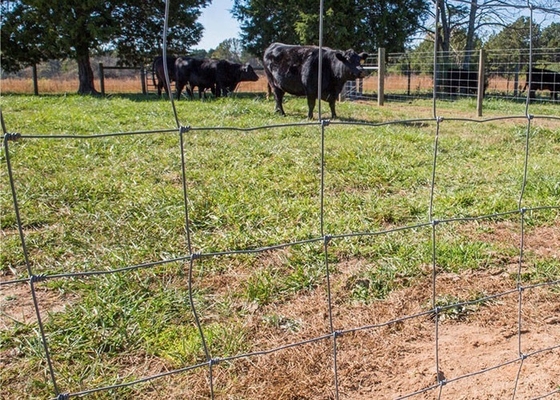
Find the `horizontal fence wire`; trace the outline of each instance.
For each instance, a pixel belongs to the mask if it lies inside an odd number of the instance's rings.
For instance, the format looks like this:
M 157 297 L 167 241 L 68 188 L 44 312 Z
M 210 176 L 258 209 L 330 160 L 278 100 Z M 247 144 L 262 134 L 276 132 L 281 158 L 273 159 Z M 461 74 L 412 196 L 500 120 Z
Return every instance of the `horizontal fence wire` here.
M 439 391 L 439 398 L 444 392 L 444 387 L 454 382 L 519 363 L 519 371 L 515 383 L 517 387 L 523 362 L 539 354 L 556 351 L 560 348 L 560 342 L 525 353 L 522 341 L 524 293 L 542 287 L 550 288 L 560 286 L 560 280 L 551 280 L 536 284 L 524 285 L 521 280 L 524 264 L 524 227 L 526 216 L 532 212 L 560 209 L 558 205 L 539 205 L 526 208 L 523 203 L 531 143 L 531 123 L 548 119 L 559 120 L 559 116 L 538 116 L 529 114 L 530 99 L 527 94 L 527 114 L 523 115 L 481 119 L 437 116 L 436 96 L 434 100 L 435 118 L 397 120 L 381 123 L 373 123 L 319 120 L 315 122 L 267 125 L 247 128 L 229 127 L 207 127 L 185 126 L 175 111 L 177 129 L 109 133 L 93 135 L 30 135 L 9 133 L 2 118 L 5 157 L 10 180 L 14 208 L 27 271 L 27 278 L 2 281 L 0 287 L 29 282 L 31 295 L 39 326 L 39 334 L 52 385 L 55 392 L 55 398 L 60 400 L 114 390 L 196 370 L 207 370 L 210 397 L 214 399 L 215 385 L 213 370 L 218 364 L 259 357 L 322 342 L 332 342 L 333 397 L 338 399 L 340 395 L 338 383 L 338 341 L 345 336 L 362 332 L 371 332 L 408 321 L 431 318 L 434 324 L 435 373 L 437 377 L 436 383 L 422 388 L 410 388 L 410 392 L 397 398 L 402 399 L 414 397 L 430 391 Z M 188 199 L 186 188 L 184 135 L 190 132 L 210 130 L 215 131 L 221 130 L 247 132 L 290 127 L 316 126 L 320 130 L 323 141 L 328 137 L 330 126 L 359 125 L 370 127 L 389 126 L 395 124 L 414 124 L 419 122 L 434 124 L 434 145 L 432 157 L 432 176 L 430 186 L 429 212 L 426 220 L 415 224 L 368 232 L 323 232 L 324 207 L 320 210 L 321 234 L 310 238 L 249 248 L 227 249 L 204 252 L 192 252 L 192 237 L 187 236 L 188 252 L 179 256 L 117 268 L 106 265 L 104 269 L 54 273 L 35 274 L 32 258 L 28 253 L 18 199 L 17 181 L 14 175 L 11 160 L 12 146 L 17 147 L 16 141 L 37 140 L 96 140 L 109 137 L 161 134 L 177 134 L 181 142 L 181 162 L 186 231 L 187 235 L 194 230 L 187 211 Z M 58 383 L 58 372 L 53 366 L 48 337 L 44 329 L 42 321 L 44 316 L 38 301 L 36 284 L 48 280 L 88 279 L 100 275 L 128 274 L 139 269 L 151 269 L 168 264 L 184 264 L 188 270 L 189 300 L 205 354 L 205 361 L 134 380 L 68 393 Z M 329 332 L 324 334 L 270 348 L 233 355 L 220 356 L 212 354 L 207 345 L 204 324 L 197 315 L 198 306 L 192 297 L 197 283 L 193 276 L 193 269 L 202 261 L 238 255 L 257 255 L 276 250 L 310 244 L 320 245 L 323 250 Z M 333 317 L 332 284 L 330 280 L 329 258 L 335 253 L 331 248 L 334 243 L 355 238 L 369 238 L 388 235 L 399 232 L 414 232 L 420 229 L 430 230 L 432 242 L 431 263 L 431 307 L 427 310 L 372 324 L 336 330 Z M 438 149 L 439 136 L 447 121 L 459 121 L 476 124 L 519 119 L 527 121 L 523 168 L 523 182 L 519 193 L 519 208 L 485 215 L 469 217 L 434 218 L 434 190 L 439 172 L 438 163 L 440 156 Z M 468 301 L 459 301 L 444 305 L 437 305 L 437 279 L 440 274 L 437 264 L 439 243 L 438 228 L 460 222 L 492 221 L 500 218 L 518 216 L 521 239 L 519 246 L 517 280 L 516 287 Z M 447 379 L 439 376 L 439 330 L 441 323 L 441 315 L 450 310 L 495 301 L 518 293 L 517 347 L 518 355 L 494 365 Z M 514 71 L 508 71 L 509 63 L 492 71 L 503 76 L 517 75 L 522 71 L 517 66 Z M 506 94 L 519 95 L 519 82 L 515 82 L 512 87 L 506 84 Z M 551 398 L 560 392 L 560 388 L 533 399 Z M 530 63 L 537 55 L 529 51 L 526 56 Z M 321 175 L 323 180 L 326 165 L 322 162 Z

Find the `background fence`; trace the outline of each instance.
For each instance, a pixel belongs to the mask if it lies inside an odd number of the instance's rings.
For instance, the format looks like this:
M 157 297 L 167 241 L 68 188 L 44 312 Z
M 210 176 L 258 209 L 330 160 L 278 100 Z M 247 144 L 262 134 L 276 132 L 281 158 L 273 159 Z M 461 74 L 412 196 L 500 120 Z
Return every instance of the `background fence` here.
M 438 79 L 435 92 L 438 99 L 450 100 L 467 97 L 476 98 L 478 94 L 478 77 L 481 55 L 484 61 L 482 68 L 484 72 L 481 79 L 483 87 L 485 86 L 484 97 L 522 101 L 528 93 L 525 89 L 529 64 L 529 50 L 504 49 L 488 51 L 471 51 L 439 52 L 437 58 Z M 383 85 L 383 93 L 386 101 L 406 101 L 418 98 L 429 98 L 433 97 L 434 73 L 433 53 L 414 53 L 414 58 L 408 53 L 391 53 L 387 55 L 384 67 Z M 365 66 L 370 68 L 370 76 L 360 81 L 347 83 L 346 98 L 378 99 L 379 91 L 378 73 L 379 65 L 379 55 L 367 60 Z M 532 53 L 532 63 L 535 68 L 543 68 L 560 74 L 560 49 L 534 49 Z M 535 100 L 558 103 L 558 93 L 555 97 L 549 89 L 535 92 Z M 453 71 L 467 71 L 454 82 L 448 75 Z M 464 58 L 470 60 L 467 64 L 463 63 Z
M 318 234 L 284 243 L 277 243 L 267 246 L 247 246 L 241 249 L 219 248 L 209 251 L 196 252 L 197 229 L 186 215 L 187 251 L 174 257 L 167 256 L 161 261 L 148 261 L 119 268 L 105 265 L 98 269 L 95 260 L 75 271 L 47 269 L 47 273 L 38 272 L 26 247 L 29 236 L 22 222 L 23 215 L 18 199 L 17 162 L 13 162 L 20 152 L 25 152 L 25 142 L 34 140 L 94 141 L 116 136 L 127 140 L 142 135 L 149 136 L 166 132 L 120 132 L 78 138 L 72 135 L 45 136 L 14 134 L 3 124 L 5 160 L 9 175 L 14 208 L 28 277 L 0 282 L 2 288 L 28 281 L 33 304 L 39 323 L 37 333 L 40 343 L 39 357 L 43 358 L 57 399 L 106 393 L 110 395 L 113 390 L 141 384 L 175 375 L 201 372 L 208 378 L 208 397 L 215 398 L 228 365 L 256 364 L 264 357 L 280 369 L 281 359 L 273 359 L 296 348 L 303 349 L 311 355 L 318 346 L 323 357 L 300 361 L 325 366 L 332 372 L 330 392 L 316 397 L 333 398 L 351 396 L 352 390 L 362 384 L 345 371 L 352 362 L 366 362 L 372 358 L 400 358 L 409 356 L 414 352 L 406 347 L 407 337 L 401 336 L 402 346 L 400 353 L 360 354 L 356 360 L 348 356 L 349 348 L 360 349 L 360 335 L 379 335 L 381 343 L 387 331 L 397 333 L 407 324 L 412 329 L 428 318 L 433 324 L 433 379 L 426 386 L 402 388 L 399 398 L 422 398 L 425 394 L 439 399 L 457 382 L 479 376 L 482 381 L 495 372 L 513 367 L 517 373 L 508 376 L 512 398 L 516 399 L 516 392 L 523 377 L 523 368 L 533 360 L 549 355 L 542 363 L 553 362 L 560 349 L 559 337 L 546 344 L 525 341 L 528 308 L 539 307 L 538 294 L 543 290 L 558 290 L 560 282 L 557 276 L 538 284 L 524 284 L 522 277 L 526 267 L 526 229 L 531 216 L 558 212 L 559 204 L 525 204 L 525 188 L 532 182 L 529 173 L 534 127 L 548 120 L 560 120 L 559 116 L 546 117 L 530 115 L 530 99 L 526 98 L 527 106 L 525 115 L 485 120 L 439 117 L 435 100 L 433 117 L 422 120 L 401 120 L 382 123 L 360 123 L 367 129 L 403 124 L 433 124 L 433 150 L 429 163 L 430 167 L 429 188 L 426 199 L 428 214 L 423 222 L 396 226 L 390 229 L 372 232 L 366 230 L 349 233 L 327 230 L 329 219 L 321 202 L 316 223 Z M 109 276 L 126 281 L 136 279 L 136 271 L 155 268 L 184 265 L 186 272 L 177 272 L 187 280 L 189 296 L 188 304 L 194 318 L 197 335 L 204 350 L 205 360 L 199 363 L 186 363 L 181 368 L 151 374 L 129 381 L 119 376 L 114 383 L 85 388 L 69 393 L 57 384 L 66 366 L 52 363 L 53 332 L 46 332 L 41 322 L 46 315 L 38 299 L 38 292 L 45 281 L 92 279 Z M 209 321 L 199 317 L 203 293 L 195 289 L 205 284 L 196 280 L 193 271 L 204 268 L 205 263 L 230 263 L 237 257 L 263 257 L 281 250 L 311 247 L 321 261 L 320 271 L 324 298 L 311 311 L 322 315 L 322 326 L 294 341 L 288 341 L 276 347 L 260 347 L 256 343 L 256 349 L 231 355 L 212 350 Z M 525 120 L 523 154 L 519 174 L 523 178 L 517 189 L 517 207 L 484 215 L 469 216 L 436 214 L 433 207 L 442 205 L 437 202 L 436 188 L 441 175 L 446 173 L 441 167 L 444 156 L 439 147 L 441 138 L 446 132 L 447 124 L 455 120 L 475 126 L 520 118 Z M 338 243 L 355 240 L 355 247 L 359 250 L 361 240 L 375 240 L 378 236 L 425 235 L 424 245 L 430 247 L 428 268 L 431 272 L 428 284 L 431 301 L 426 309 L 403 307 L 404 313 L 389 319 L 353 325 L 353 315 L 340 316 L 345 312 L 336 301 L 332 271 L 332 259 L 336 257 Z M 515 285 L 494 293 L 485 293 L 472 300 L 440 303 L 439 283 L 446 278 L 438 266 L 438 255 L 446 243 L 440 232 L 461 223 L 492 224 L 496 219 L 517 216 L 516 227 L 520 240 L 512 244 L 516 249 Z M 503 302 L 512 297 L 517 301 L 511 327 L 518 344 L 497 362 L 489 365 L 479 365 L 475 370 L 465 370 L 456 364 L 456 373 L 442 374 L 441 364 L 446 352 L 443 321 L 448 312 L 490 302 Z M 340 134 L 351 121 L 321 121 L 299 124 L 287 124 L 279 126 L 255 126 L 247 128 L 232 128 L 237 132 L 288 128 L 295 130 L 310 126 L 315 127 L 323 142 L 328 142 L 331 129 Z M 184 171 L 189 167 L 184 163 L 189 154 L 183 145 L 187 133 L 225 129 L 221 127 L 207 128 L 185 127 L 177 116 L 177 135 L 181 145 L 182 195 L 187 210 L 189 200 Z M 433 81 L 419 74 L 399 75 L 411 77 L 410 81 L 398 79 L 404 85 L 395 85 L 395 96 L 425 95 Z M 496 73 L 506 79 L 505 96 L 517 97 L 519 65 L 507 64 Z M 555 381 L 551 387 L 534 388 L 532 398 L 552 398 L 560 393 L 559 382 Z M 318 175 L 321 199 L 325 196 L 323 184 L 328 169 L 322 161 Z M 315 158 L 324 160 L 326 149 L 322 146 Z M 453 340 L 460 340 L 461 332 L 447 332 Z M 392 83 L 390 73 L 386 82 L 387 93 L 391 93 Z M 504 93 L 503 87 L 490 82 L 489 87 Z M 369 93 L 369 83 L 364 79 L 362 93 Z M 274 379 L 273 375 L 265 375 L 262 380 Z M 394 69 L 390 61 L 386 71 Z M 107 336 L 107 346 L 111 345 L 111 338 Z M 228 340 L 236 339 L 233 331 Z M 375 383 L 371 395 L 376 396 Z M 150 296 L 149 291 L 138 296 Z M 142 205 L 135 205 L 141 213 Z M 553 229 L 559 229 L 552 220 Z M 277 321 L 284 325 L 290 321 Z M 177 303 L 167 307 L 179 307 Z
M 510 49 L 483 51 L 470 51 L 438 52 L 437 65 L 438 76 L 436 90 L 437 98 L 450 100 L 467 97 L 476 98 L 478 93 L 477 89 L 480 54 L 484 54 L 483 79 L 485 88 L 484 97 L 523 101 L 526 94 L 525 86 L 529 63 L 529 50 Z M 386 55 L 383 51 L 383 100 L 392 101 L 407 101 L 419 98 L 431 98 L 433 94 L 433 54 L 428 52 L 402 53 L 390 53 Z M 110 59 L 105 59 L 94 72 L 95 78 L 99 83 L 99 89 L 102 94 L 131 93 L 156 94 L 157 90 L 153 83 L 153 72 L 150 66 L 134 68 L 117 67 L 109 65 Z M 7 76 L 3 80 L 3 91 L 9 93 L 58 93 L 76 90 L 77 83 L 64 74 L 45 79 L 32 67 L 17 76 Z M 348 82 L 342 96 L 346 99 L 364 98 L 377 101 L 379 97 L 379 56 L 375 55 L 367 60 L 365 66 L 370 74 L 367 78 L 354 82 Z M 541 48 L 531 50 L 533 67 L 542 68 L 560 74 L 560 48 Z M 237 93 L 267 93 L 266 77 L 261 65 L 254 65 L 259 78 L 258 82 L 242 82 L 237 89 Z M 560 103 L 560 93 L 554 96 L 550 90 L 546 89 L 535 92 L 535 100 L 545 102 Z M 452 69 L 460 69 L 474 72 L 474 75 L 461 77 L 462 82 L 455 82 L 459 87 L 454 87 L 447 76 Z M 465 64 L 464 59 L 470 60 Z

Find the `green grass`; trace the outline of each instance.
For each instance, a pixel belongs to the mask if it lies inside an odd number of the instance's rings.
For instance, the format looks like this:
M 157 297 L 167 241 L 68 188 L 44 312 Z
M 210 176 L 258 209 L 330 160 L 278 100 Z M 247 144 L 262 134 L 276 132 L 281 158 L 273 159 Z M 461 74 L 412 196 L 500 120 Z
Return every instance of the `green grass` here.
M 211 357 L 227 357 L 255 350 L 246 318 L 256 313 L 263 326 L 295 334 L 305 329 L 305 323 L 279 309 L 297 298 L 326 288 L 325 263 L 320 231 L 334 236 L 429 223 L 429 214 L 436 122 L 366 125 L 412 118 L 431 118 L 432 102 L 389 103 L 382 109 L 371 103 L 339 103 L 336 110 L 342 119 L 325 127 L 324 161 L 321 157 L 321 126 L 306 120 L 306 100 L 286 98 L 287 118 L 273 114 L 273 103 L 256 94 L 208 101 L 182 101 L 176 103 L 180 125 L 191 127 L 183 136 L 187 203 L 183 197 L 180 139 L 170 102 L 142 96 L 83 97 L 79 96 L 8 96 L 0 99 L 6 130 L 27 136 L 78 135 L 80 139 L 26 138 L 8 144 L 27 250 L 33 274 L 60 274 L 89 271 L 108 271 L 133 265 L 168 260 L 189 255 L 189 241 L 185 229 L 187 212 L 191 251 L 204 254 L 249 249 L 310 239 L 317 241 L 254 254 L 221 255 L 197 258 L 193 264 L 193 297 Z M 54 279 L 35 283 L 59 387 L 64 391 L 76 391 L 141 378 L 133 373 L 124 378 L 119 374 L 126 364 L 125 356 L 154 357 L 170 369 L 205 361 L 206 356 L 192 312 L 188 287 L 188 262 L 172 261 L 154 267 L 103 275 Z M 471 100 L 440 103 L 443 120 L 439 134 L 433 209 L 433 219 L 465 218 L 517 210 L 523 181 L 527 126 L 522 119 L 481 123 L 448 120 L 456 115 L 475 117 L 476 107 Z M 328 261 L 334 282 L 342 275 L 341 261 L 363 261 L 366 265 L 345 278 L 343 304 L 372 303 L 426 275 L 432 260 L 431 226 L 425 225 L 384 235 L 336 237 L 329 243 Z M 518 255 L 518 243 L 505 238 L 488 241 L 485 236 L 498 224 L 519 224 L 519 214 L 513 213 L 476 222 L 461 220 L 437 225 L 437 271 L 454 273 L 500 265 Z M 14 316 L 19 320 L 0 332 L 0 352 L 19 355 L 0 373 L 4 394 L 43 398 L 53 395 L 36 323 Z M 560 121 L 549 119 L 532 120 L 526 188 L 522 200 L 523 207 L 560 206 Z M 3 148 L 0 167 L 0 218 L 2 233 L 0 272 L 3 281 L 29 278 L 18 232 Z M 522 282 L 540 283 L 560 279 L 558 259 L 538 254 L 529 256 Z M 526 215 L 526 230 L 559 226 L 559 209 L 533 210 Z M 523 115 L 524 105 L 490 100 L 485 111 L 490 115 Z M 531 114 L 559 116 L 558 105 L 535 105 Z M 94 134 L 174 130 L 92 138 Z M 119 396 L 134 398 L 134 389 L 118 389 Z M 12 295 L 6 302 L 15 305 L 22 297 Z M 324 165 L 324 181 L 321 187 L 321 161 Z M 442 306 L 456 302 L 445 297 Z M 227 129 L 262 127 L 254 130 Z

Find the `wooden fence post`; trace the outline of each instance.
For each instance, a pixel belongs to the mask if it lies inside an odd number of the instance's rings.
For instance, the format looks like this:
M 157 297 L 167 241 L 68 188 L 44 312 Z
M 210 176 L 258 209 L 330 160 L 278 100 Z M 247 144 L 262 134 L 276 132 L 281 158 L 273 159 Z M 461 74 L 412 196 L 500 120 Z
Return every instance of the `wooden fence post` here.
M 104 70 L 103 63 L 99 63 L 99 69 L 100 87 L 101 93 L 104 97 L 105 94 L 104 77 Z
M 485 86 L 485 62 L 484 57 L 485 59 L 485 53 L 483 49 L 480 49 L 479 57 L 478 80 L 477 108 L 477 112 L 479 117 L 483 116 L 482 115 L 483 102 Z
M 384 89 L 385 67 L 385 48 L 379 48 L 378 51 L 378 105 L 383 107 L 384 103 Z
M 411 65 L 410 61 L 407 56 L 407 72 L 406 70 L 407 76 L 407 95 L 410 96 L 411 92 L 411 75 L 412 77 L 411 69 Z
M 142 62 L 140 65 L 140 73 L 142 90 L 142 94 L 146 95 L 147 94 L 146 79 L 146 75 L 144 65 Z
M 38 79 L 37 68 L 36 64 L 33 64 L 32 67 L 32 75 L 33 85 L 34 95 L 38 95 L 39 94 L 38 87 Z

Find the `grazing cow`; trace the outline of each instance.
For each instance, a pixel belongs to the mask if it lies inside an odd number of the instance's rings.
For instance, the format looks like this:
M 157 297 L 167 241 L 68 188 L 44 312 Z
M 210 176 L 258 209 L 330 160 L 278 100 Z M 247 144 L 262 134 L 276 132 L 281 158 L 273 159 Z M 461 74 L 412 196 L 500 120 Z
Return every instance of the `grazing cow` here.
M 285 115 L 282 105 L 283 95 L 287 93 L 298 96 L 306 96 L 308 104 L 308 118 L 313 119 L 313 111 L 318 95 L 318 79 L 319 47 L 290 45 L 279 43 L 273 43 L 265 50 L 263 58 L 265 72 L 271 89 L 274 94 L 276 105 L 276 109 L 281 115 Z M 360 62 L 369 56 L 365 53 L 358 54 L 353 50 L 340 51 L 324 47 L 322 55 L 322 89 L 321 98 L 329 103 L 332 119 L 336 118 L 335 103 L 346 81 L 363 77 L 367 74 Z
M 199 98 L 202 98 L 207 88 L 211 89 L 214 94 L 215 92 L 215 73 L 209 68 L 207 66 L 209 60 L 189 57 L 178 57 L 175 62 L 177 99 L 180 99 L 181 92 L 185 87 L 189 98 L 193 98 L 194 87 L 199 87 Z
M 478 71 L 467 70 L 458 68 L 452 68 L 447 71 L 444 83 L 447 93 L 456 93 L 477 94 L 478 90 Z M 484 95 L 488 85 L 487 79 L 485 77 L 483 92 Z
M 233 92 L 240 82 L 252 81 L 253 82 L 258 80 L 259 78 L 252 67 L 249 63 L 241 64 L 230 62 L 226 60 L 218 60 L 216 64 L 216 96 L 220 96 L 220 90 L 225 97 L 229 92 Z
M 558 94 L 560 91 L 560 73 L 545 69 L 537 68 L 532 68 L 531 75 L 531 80 L 528 72 L 526 75 L 526 82 L 524 87 L 521 92 L 524 92 L 529 84 L 529 80 L 531 82 L 529 90 L 529 94 L 531 98 L 535 98 L 535 94 L 536 90 L 550 90 L 550 98 L 553 99 L 558 100 Z
M 223 60 L 182 57 L 177 59 L 175 66 L 177 81 L 177 97 L 179 98 L 181 91 L 187 84 L 191 89 L 187 88 L 188 95 L 192 98 L 192 91 L 195 87 L 199 87 L 199 98 L 201 98 L 205 89 L 210 88 L 216 97 L 222 95 L 226 96 L 228 92 L 233 91 L 238 84 L 243 81 L 258 81 L 258 76 L 249 64 L 244 65 Z
M 163 57 L 160 56 L 155 58 L 152 67 L 152 78 L 154 86 L 157 86 L 157 90 L 158 96 L 162 96 L 162 88 L 164 88 L 169 97 L 170 89 L 166 83 L 164 67 L 163 61 Z M 175 81 L 175 65 L 176 57 L 166 56 L 169 79 L 170 83 L 171 82 Z M 155 80 L 157 76 L 157 85 Z

